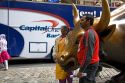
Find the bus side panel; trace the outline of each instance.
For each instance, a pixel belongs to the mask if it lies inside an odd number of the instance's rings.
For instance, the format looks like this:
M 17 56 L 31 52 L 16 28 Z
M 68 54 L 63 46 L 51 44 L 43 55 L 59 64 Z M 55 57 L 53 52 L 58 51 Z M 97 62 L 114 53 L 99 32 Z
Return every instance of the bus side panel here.
M 3 2 L 0 2 L 0 34 L 3 33 L 7 35 L 8 47 L 8 51 L 12 57 L 16 57 L 33 58 L 41 58 L 46 59 L 52 57 L 49 55 L 53 46 L 55 42 L 55 38 L 59 37 L 60 35 L 60 28 L 62 25 L 66 25 L 72 28 L 74 27 L 73 22 L 72 7 L 71 5 L 59 4 L 40 3 L 28 2 L 22 2 L 12 1 L 6 2 L 6 0 L 3 4 Z M 96 17 L 100 16 L 101 12 L 101 8 L 99 7 L 80 6 L 77 6 L 79 10 L 79 15 L 81 16 L 86 13 L 89 13 L 93 15 Z M 9 5 L 9 10 L 8 8 Z

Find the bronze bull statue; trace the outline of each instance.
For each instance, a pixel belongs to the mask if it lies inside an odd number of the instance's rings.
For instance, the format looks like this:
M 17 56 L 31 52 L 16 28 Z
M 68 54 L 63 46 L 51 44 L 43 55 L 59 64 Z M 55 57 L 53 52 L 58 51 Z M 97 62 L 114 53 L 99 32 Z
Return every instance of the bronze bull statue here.
M 96 30 L 100 37 L 104 42 L 104 48 L 106 52 L 108 55 L 105 62 L 106 63 L 110 65 L 115 67 L 123 72 L 125 72 L 125 4 L 124 4 L 112 12 L 110 14 L 110 9 L 107 0 L 102 0 L 102 14 L 100 18 L 95 18 L 94 25 L 94 29 Z M 79 23 L 80 17 L 79 19 L 79 14 L 75 5 L 73 3 L 73 10 L 74 20 L 74 24 L 75 28 L 67 35 L 67 40 L 68 42 L 66 46 L 64 51 L 62 53 L 58 54 L 60 56 L 58 57 L 57 58 L 57 62 L 66 70 L 74 70 L 78 68 L 79 66 L 77 59 L 77 53 L 78 45 L 79 38 L 81 34 L 84 34 L 84 30 L 79 27 L 80 26 Z

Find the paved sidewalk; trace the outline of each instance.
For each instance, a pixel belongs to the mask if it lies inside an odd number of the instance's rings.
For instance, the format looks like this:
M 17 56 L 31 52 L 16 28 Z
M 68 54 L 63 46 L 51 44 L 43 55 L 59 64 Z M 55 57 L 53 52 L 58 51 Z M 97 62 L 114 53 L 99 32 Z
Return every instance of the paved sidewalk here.
M 48 63 L 50 64 L 29 64 L 23 65 L 17 64 L 19 65 L 13 66 L 13 65 L 9 67 L 9 70 L 5 71 L 0 70 L 0 83 L 58 83 L 58 82 L 55 78 L 55 72 L 54 74 L 55 68 L 55 64 L 53 63 L 54 64 Z M 103 68 L 103 71 L 99 74 L 101 75 L 96 78 L 97 82 L 98 83 L 104 83 L 105 81 L 110 79 L 111 77 L 112 76 L 113 76 L 119 73 L 120 72 L 118 72 L 112 68 Z M 73 81 L 73 83 L 78 83 L 78 78 L 74 78 Z

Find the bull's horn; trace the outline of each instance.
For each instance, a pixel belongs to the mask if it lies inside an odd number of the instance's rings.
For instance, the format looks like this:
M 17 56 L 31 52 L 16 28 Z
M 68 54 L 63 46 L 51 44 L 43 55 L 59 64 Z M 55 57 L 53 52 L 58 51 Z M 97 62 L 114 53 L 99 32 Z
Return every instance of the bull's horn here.
M 78 27 L 79 27 L 79 23 L 78 22 L 80 19 L 78 10 L 74 3 L 72 4 L 73 10 L 72 10 L 74 18 L 74 20 L 73 18 L 75 28 Z
M 107 28 L 108 25 L 110 21 L 110 9 L 108 3 L 108 1 L 106 0 L 102 0 L 102 14 L 100 19 L 98 23 L 99 24 L 95 24 L 97 23 L 97 20 L 94 21 L 95 29 L 97 32 L 101 32 L 102 31 L 106 28 Z

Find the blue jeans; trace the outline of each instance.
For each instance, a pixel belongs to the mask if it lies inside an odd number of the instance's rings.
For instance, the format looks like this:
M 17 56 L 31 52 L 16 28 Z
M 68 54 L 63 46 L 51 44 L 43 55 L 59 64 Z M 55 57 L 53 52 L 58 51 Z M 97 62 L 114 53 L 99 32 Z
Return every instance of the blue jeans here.
M 87 73 L 87 76 L 83 76 L 83 77 L 79 79 L 79 83 L 96 83 L 95 76 L 95 74 L 98 68 L 99 63 L 97 62 L 98 63 L 88 65 L 84 72 L 82 73 Z

